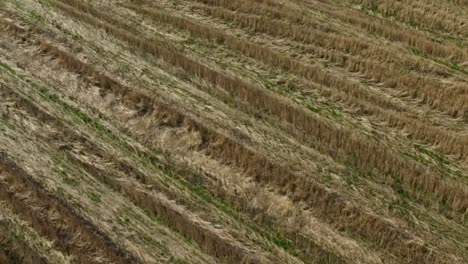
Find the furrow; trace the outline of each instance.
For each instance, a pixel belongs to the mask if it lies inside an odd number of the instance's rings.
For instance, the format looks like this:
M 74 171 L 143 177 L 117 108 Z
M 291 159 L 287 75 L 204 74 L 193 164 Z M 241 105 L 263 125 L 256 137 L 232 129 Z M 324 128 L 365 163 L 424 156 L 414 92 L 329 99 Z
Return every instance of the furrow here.
M 88 220 L 79 215 L 77 211 L 74 209 L 62 199 L 49 192 L 42 184 L 29 175 L 13 161 L 9 158 L 7 154 L 2 152 L 0 155 L 0 171 L 2 176 L 2 180 L 0 184 L 0 192 L 1 200 L 6 201 L 13 212 L 17 214 L 31 225 L 43 236 L 55 241 L 55 246 L 65 252 L 75 255 L 81 263 L 101 263 L 104 258 L 105 262 L 120 263 L 139 263 L 136 259 L 114 242 Z
M 8 264 L 13 263 L 9 260 L 11 259 L 8 257 L 8 252 L 5 251 L 7 250 L 1 249 L 0 250 L 0 262 L 3 263 Z

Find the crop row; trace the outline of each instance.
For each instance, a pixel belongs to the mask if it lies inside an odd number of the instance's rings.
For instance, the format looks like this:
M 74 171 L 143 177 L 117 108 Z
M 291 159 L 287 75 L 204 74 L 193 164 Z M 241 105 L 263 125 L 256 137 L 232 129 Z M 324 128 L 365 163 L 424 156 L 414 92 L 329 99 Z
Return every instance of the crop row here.
M 413 118 L 386 99 L 371 93 L 366 89 L 356 84 L 344 81 L 333 76 L 316 67 L 305 65 L 244 39 L 237 38 L 215 28 L 193 22 L 186 18 L 172 15 L 167 12 L 146 9 L 132 5 L 125 5 L 146 15 L 160 23 L 166 23 L 188 31 L 195 36 L 204 38 L 210 41 L 215 41 L 239 52 L 245 55 L 261 61 L 266 64 L 276 66 L 320 84 L 319 90 L 322 86 L 328 86 L 335 90 L 339 88 L 339 92 L 333 92 L 330 96 L 349 103 L 354 106 L 358 105 L 363 113 L 383 118 L 392 126 L 409 129 L 412 133 L 411 137 L 436 145 L 444 154 L 454 154 L 463 160 L 468 154 L 465 149 L 468 142 L 466 137 L 424 124 Z M 361 71 L 369 74 L 378 81 L 386 80 L 386 84 L 393 88 L 405 89 L 410 86 L 419 92 L 422 86 L 435 92 L 440 96 L 440 89 L 434 82 L 408 74 L 399 74 L 369 61 L 353 57 L 341 56 L 334 52 L 331 59 L 346 65 L 354 70 Z M 453 107 L 457 111 L 452 114 L 457 115 L 461 108 Z M 329 54 L 321 54 L 321 56 L 329 56 Z M 309 86 L 304 85 L 310 89 L 316 89 Z
M 287 193 L 294 194 L 296 200 L 302 200 L 314 193 L 323 197 L 327 192 L 323 193 L 323 189 L 318 193 L 310 189 L 314 184 L 307 180 L 303 179 L 296 181 L 299 176 L 295 175 L 287 176 L 289 174 L 287 169 L 281 169 L 265 160 L 265 158 L 260 158 L 259 154 L 247 149 L 235 141 L 212 131 L 199 123 L 193 124 L 192 121 L 185 121 L 181 113 L 173 113 L 176 110 L 172 109 L 170 114 L 166 114 L 165 120 L 174 120 L 175 124 L 189 124 L 192 130 L 197 130 L 201 135 L 203 143 L 202 146 L 216 157 L 224 159 L 231 164 L 245 168 L 248 173 L 252 175 L 259 181 L 273 182 Z M 110 25 L 99 23 L 99 25 L 114 35 L 118 35 Z M 125 38 L 126 41 L 139 38 L 127 34 Z M 139 102 L 145 102 L 146 100 L 140 98 Z M 304 192 L 298 189 L 304 187 Z M 150 109 L 153 107 L 149 106 L 144 109 Z M 87 22 L 93 19 L 88 17 Z M 268 174 L 268 178 L 265 178 L 265 174 Z M 328 220 L 334 217 L 327 217 Z M 314 187 L 320 190 L 320 187 Z M 311 203 L 313 201 L 306 199 Z M 135 47 L 141 46 L 137 44 Z M 204 71 L 199 72 L 203 74 Z M 367 232 L 371 233 L 369 229 Z M 346 209 L 342 208 L 341 211 Z

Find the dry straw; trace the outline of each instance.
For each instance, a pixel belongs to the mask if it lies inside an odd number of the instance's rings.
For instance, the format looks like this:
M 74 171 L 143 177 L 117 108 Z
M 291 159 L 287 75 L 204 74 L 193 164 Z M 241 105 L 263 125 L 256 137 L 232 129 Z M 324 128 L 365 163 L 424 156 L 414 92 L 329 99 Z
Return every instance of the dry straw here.
M 100 28 L 140 50 L 161 58 L 175 66 L 182 68 L 187 72 L 204 79 L 228 91 L 234 96 L 249 103 L 260 111 L 293 124 L 298 129 L 304 132 L 304 140 L 316 145 L 323 145 L 321 150 L 336 158 L 348 159 L 361 169 L 370 171 L 375 168 L 384 173 L 395 174 L 423 198 L 437 197 L 446 201 L 453 209 L 466 210 L 467 206 L 466 201 L 467 193 L 465 188 L 424 170 L 414 163 L 398 157 L 395 153 L 380 148 L 375 142 L 339 128 L 315 115 L 307 113 L 296 107 L 290 102 L 267 91 L 221 72 L 216 71 L 185 56 L 164 42 L 155 42 L 119 28 L 110 25 L 111 19 L 96 11 L 83 6 L 76 2 L 67 0 L 73 6 L 101 18 L 101 20 L 59 4 L 55 5 L 72 15 Z M 242 168 L 257 181 L 263 184 L 272 184 L 296 201 L 305 201 L 325 219 L 359 234 L 364 237 L 382 243 L 382 247 L 389 247 L 395 253 L 417 261 L 429 261 L 439 257 L 429 254 L 426 246 L 412 243 L 403 247 L 404 241 L 408 242 L 409 237 L 402 231 L 378 217 L 364 211 L 360 208 L 347 203 L 345 198 L 308 179 L 293 173 L 288 169 L 273 163 L 263 156 L 233 139 L 219 133 L 170 107 L 155 101 L 143 94 L 123 86 L 117 82 L 93 70 L 90 65 L 86 65 L 43 42 L 43 51 L 55 56 L 69 69 L 97 80 L 103 94 L 111 92 L 116 94 L 122 103 L 133 107 L 137 104 L 144 107 L 140 114 L 147 115 L 151 114 L 159 119 L 163 119 L 176 125 L 184 124 L 199 132 L 203 142 L 200 148 L 224 161 Z
M 395 109 L 395 105 L 387 99 L 373 94 L 357 84 L 345 81 L 329 74 L 317 67 L 305 65 L 247 40 L 228 35 L 223 31 L 191 21 L 187 18 L 171 15 L 167 12 L 156 11 L 131 5 L 126 6 L 143 13 L 160 22 L 171 24 L 188 31 L 195 36 L 204 37 L 211 41 L 216 41 L 245 55 L 296 74 L 319 84 L 319 88 L 324 86 L 339 90 L 342 94 L 332 94 L 344 101 L 349 101 L 353 105 L 359 105 L 368 114 L 373 114 L 385 119 L 393 126 L 410 129 L 412 137 L 438 146 L 439 150 L 446 154 L 455 154 L 460 159 L 465 159 L 467 154 L 465 149 L 468 144 L 467 137 L 453 134 L 448 131 L 436 128 L 423 124 L 419 120 L 411 118 L 399 109 Z M 368 60 L 344 56 L 339 60 L 353 70 L 367 73 L 378 82 L 384 82 L 388 87 L 397 89 L 404 92 L 412 92 L 411 97 L 423 98 L 424 102 L 433 106 L 438 106 L 445 110 L 449 111 L 452 116 L 456 117 L 468 109 L 468 104 L 462 96 L 466 89 L 460 88 L 445 87 L 445 92 L 441 92 L 440 83 L 409 73 L 396 72 L 386 66 L 381 66 Z M 389 112 L 378 107 L 389 108 Z M 426 95 L 431 92 L 431 96 Z M 429 92 L 420 92 L 424 90 Z
M 167 124 L 178 125 L 183 124 L 200 133 L 202 140 L 201 148 L 222 161 L 240 167 L 262 185 L 273 184 L 282 193 L 288 194 L 295 201 L 303 201 L 320 214 L 323 219 L 331 222 L 339 227 L 349 230 L 374 241 L 381 241 L 382 246 L 389 247 L 395 252 L 407 258 L 418 260 L 425 260 L 434 258 L 436 256 L 424 254 L 427 250 L 424 246 L 410 243 L 412 239 L 398 228 L 391 225 L 379 217 L 363 211 L 360 207 L 349 204 L 344 197 L 335 192 L 328 190 L 324 187 L 301 176 L 293 174 L 290 170 L 273 163 L 266 158 L 244 146 L 240 143 L 224 135 L 218 133 L 181 113 L 176 110 L 150 99 L 145 95 L 134 91 L 130 91 L 125 87 L 97 72 L 90 66 L 73 60 L 71 55 L 65 55 L 60 51 L 49 46 L 46 50 L 50 55 L 64 57 L 68 59 L 59 59 L 68 69 L 100 78 L 99 86 L 103 89 L 102 95 L 109 92 L 115 93 L 122 103 L 129 107 L 135 107 L 138 102 L 151 102 L 152 106 L 144 107 L 153 110 L 144 114 L 152 115 L 159 120 L 163 120 Z M 413 245 L 401 248 L 402 240 Z M 385 230 L 376 234 L 375 230 Z

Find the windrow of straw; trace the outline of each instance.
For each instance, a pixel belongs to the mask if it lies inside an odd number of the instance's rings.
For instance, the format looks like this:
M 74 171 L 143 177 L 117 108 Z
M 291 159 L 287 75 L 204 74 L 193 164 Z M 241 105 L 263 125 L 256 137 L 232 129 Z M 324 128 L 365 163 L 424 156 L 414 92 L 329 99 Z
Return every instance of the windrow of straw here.
M 342 8 L 334 9 L 331 5 L 327 4 L 322 5 L 313 5 L 313 8 L 317 9 L 329 16 L 356 27 L 364 30 L 368 33 L 375 34 L 394 42 L 399 42 L 409 48 L 410 47 L 421 51 L 429 56 L 445 60 L 454 64 L 466 62 L 467 58 L 467 52 L 459 47 L 452 45 L 443 44 L 429 38 L 422 33 L 413 30 L 409 30 L 390 21 L 384 20 L 374 17 L 364 15 L 357 10 Z M 301 1 L 306 5 L 312 7 L 309 2 Z
M 332 33 L 328 33 L 311 27 L 311 28 L 286 22 L 268 17 L 257 15 L 250 15 L 244 14 L 236 10 L 228 10 L 218 7 L 211 7 L 201 6 L 195 8 L 211 16 L 228 21 L 253 32 L 262 33 L 287 38 L 302 44 L 306 44 L 313 45 L 328 49 L 340 51 L 349 54 L 362 56 L 383 62 L 400 62 L 402 66 L 408 69 L 419 69 L 423 71 L 432 71 L 433 69 L 422 63 L 417 59 L 410 56 L 404 56 L 400 52 L 396 52 L 379 46 L 371 45 L 365 41 L 355 38 L 351 38 Z M 271 27 L 267 26 L 269 22 Z
M 175 66 L 183 69 L 189 73 L 224 89 L 235 97 L 247 102 L 260 111 L 279 119 L 290 123 L 302 132 L 301 140 L 308 142 L 333 157 L 342 160 L 367 172 L 373 172 L 377 170 L 384 175 L 391 175 L 400 179 L 416 194 L 418 199 L 432 196 L 443 202 L 453 209 L 464 213 L 468 208 L 468 189 L 464 184 L 445 179 L 436 173 L 429 171 L 414 161 L 402 157 L 393 151 L 383 148 L 377 143 L 370 139 L 339 127 L 313 113 L 307 112 L 289 100 L 280 97 L 264 89 L 246 82 L 240 79 L 212 69 L 186 56 L 173 48 L 166 43 L 155 40 L 140 37 L 132 33 L 121 29 L 79 11 L 69 6 L 57 3 L 57 7 L 74 16 L 103 29 L 108 33 L 138 49 L 157 58 L 161 58 Z M 106 19 L 105 15 L 101 13 L 100 19 Z M 82 5 L 78 3 L 72 3 L 77 7 Z M 82 6 L 86 10 L 90 7 Z
M 119 178 L 117 173 L 106 171 L 80 159 L 75 155 L 71 146 L 75 145 L 81 149 L 80 155 L 85 155 L 91 157 L 104 157 L 108 156 L 106 153 L 86 138 L 67 128 L 62 122 L 46 113 L 30 102 L 22 98 L 10 89 L 1 95 L 15 101 L 15 106 L 25 110 L 29 115 L 37 117 L 43 123 L 54 128 L 55 133 L 53 137 L 46 137 L 41 139 L 46 141 L 49 146 L 53 146 L 58 151 L 60 151 L 73 163 L 84 169 L 88 174 L 112 188 L 114 190 L 122 193 L 132 201 L 137 206 L 143 209 L 156 214 L 161 219 L 170 226 L 186 237 L 195 241 L 208 253 L 226 262 L 247 263 L 266 263 L 261 259 L 253 255 L 244 248 L 237 244 L 235 240 L 225 238 L 219 231 L 215 232 L 200 221 L 171 202 L 163 194 L 154 192 L 155 187 L 161 191 L 160 187 L 151 185 L 150 189 L 148 182 L 140 172 L 135 174 L 140 183 L 130 183 Z M 127 164 L 113 160 L 106 161 L 126 170 L 122 172 L 126 175 L 129 171 L 135 173 L 136 169 L 132 168 Z M 70 146 L 64 149 L 64 145 Z
M 337 87 L 341 93 L 333 93 L 332 97 L 339 98 L 343 101 L 348 101 L 353 106 L 359 105 L 365 114 L 372 114 L 385 119 L 390 125 L 408 129 L 412 132 L 411 137 L 421 140 L 430 144 L 437 145 L 439 150 L 446 154 L 454 154 L 460 159 L 465 159 L 468 153 L 465 149 L 468 144 L 468 137 L 454 134 L 444 130 L 424 124 L 419 120 L 411 118 L 404 112 L 399 109 L 385 98 L 372 94 L 367 90 L 353 83 L 344 81 L 328 74 L 319 68 L 302 64 L 282 55 L 244 39 L 237 38 L 215 28 L 194 22 L 186 18 L 172 15 L 167 12 L 153 10 L 132 5 L 125 6 L 149 16 L 159 23 L 167 23 L 189 31 L 194 36 L 203 37 L 210 41 L 215 41 L 240 52 L 245 55 L 261 61 L 267 64 L 279 67 L 307 78 L 321 85 L 327 85 L 333 88 Z M 443 103 L 440 99 L 440 86 L 432 81 L 412 74 L 398 73 L 368 60 L 345 56 L 338 59 L 334 55 L 333 58 L 357 71 L 368 73 L 379 82 L 383 81 L 391 87 L 405 90 L 409 87 L 418 92 L 423 89 L 430 89 L 438 99 L 439 104 L 449 106 L 456 111 L 451 115 L 457 115 L 463 107 L 454 107 L 453 103 Z M 387 111 L 380 108 L 390 108 Z M 451 95 L 450 99 L 457 98 Z M 412 94 L 415 98 L 420 96 Z
M 401 56 L 379 47 L 372 47 L 367 44 L 358 42 L 358 40 L 339 36 L 329 36 L 325 33 L 311 29 L 293 28 L 287 23 L 275 21 L 262 17 L 247 16 L 240 13 L 218 9 L 209 8 L 204 10 L 208 14 L 235 23 L 241 27 L 246 28 L 258 33 L 265 33 L 281 37 L 287 37 L 294 40 L 311 44 L 305 47 L 303 52 L 320 54 L 339 64 L 344 64 L 352 71 L 363 71 L 376 82 L 381 82 L 386 87 L 395 89 L 412 97 L 421 99 L 423 103 L 440 110 L 455 118 L 459 117 L 468 119 L 468 87 L 464 85 L 447 85 L 433 79 L 417 74 L 412 71 L 399 71 L 395 75 L 396 65 L 407 64 L 413 69 L 428 67 L 420 63 L 416 65 L 407 59 L 412 55 Z M 331 82 L 329 77 L 315 67 L 301 64 L 295 60 L 287 59 L 284 55 L 282 60 L 253 48 L 245 42 L 244 52 L 248 57 L 253 55 L 262 61 L 269 60 L 271 64 L 282 68 L 321 84 L 340 88 L 353 85 L 348 82 L 342 81 Z M 375 62 L 366 62 L 363 57 L 374 59 L 378 58 L 386 63 L 393 62 L 389 65 L 380 66 Z M 237 46 L 235 42 L 225 41 L 224 43 L 229 46 Z M 178 23 L 194 31 L 192 25 Z M 207 34 L 198 34 L 202 37 Z M 216 34 L 209 31 L 211 35 Z M 344 55 L 349 53 L 353 55 Z
M 402 22 L 407 24 L 412 27 L 418 26 L 417 27 L 433 32 L 448 33 L 458 35 L 468 35 L 468 30 L 466 22 L 467 20 L 453 14 L 453 10 L 445 10 L 438 6 L 434 6 L 429 3 L 425 3 L 418 1 L 401 1 L 397 2 L 381 1 L 359 0 L 354 0 L 350 2 L 359 4 L 366 8 L 383 15 L 384 17 L 395 18 Z
M 180 201 L 178 196 L 126 163 L 109 156 L 86 138 L 66 129 L 64 125 L 55 118 L 44 112 L 29 101 L 22 98 L 10 89 L 4 91 L 2 96 L 10 101 L 15 101 L 16 107 L 20 107 L 30 115 L 39 120 L 55 127 L 57 132 L 62 131 L 60 136 L 54 134 L 53 138 L 40 137 L 44 140 L 52 140 L 49 145 L 57 145 L 58 151 L 63 151 L 67 158 L 82 167 L 92 175 L 117 191 L 121 191 L 137 205 L 146 210 L 156 213 L 170 226 L 176 229 L 183 235 L 199 243 L 209 253 L 219 258 L 237 262 L 241 260 L 259 262 L 258 258 L 250 256 L 250 252 L 245 251 L 245 249 L 215 233 L 211 236 L 206 237 L 201 234 L 213 233 L 189 219 L 177 219 L 176 223 L 171 220 L 174 216 L 160 215 L 170 209 L 155 212 L 153 207 L 146 208 L 147 203 L 141 203 L 134 195 L 148 195 L 148 199 L 154 199 L 148 202 L 156 205 L 164 203 L 150 194 L 133 194 L 132 189 L 141 190 L 142 186 L 127 186 L 121 182 L 110 173 L 102 170 L 88 163 L 84 163 L 75 157 L 70 147 L 64 147 L 76 142 L 83 151 L 89 152 L 89 155 L 106 159 L 105 163 L 111 163 L 127 176 L 131 177 L 149 190 L 161 192 L 170 199 L 186 205 L 188 201 Z M 119 103 L 123 103 L 128 107 L 137 110 L 137 116 L 148 114 L 155 109 L 149 106 L 150 99 L 141 99 L 142 96 L 124 92 L 129 90 L 110 78 L 98 72 L 91 66 L 81 62 L 69 53 L 52 45 L 37 35 L 45 32 L 30 34 L 30 30 L 17 27 L 13 32 L 17 32 L 16 38 L 21 39 L 24 44 L 35 45 L 41 56 L 46 55 L 66 68 L 80 75 L 86 82 L 90 81 L 100 87 L 102 96 L 112 91 L 113 95 L 117 95 Z M 308 254 L 313 254 L 321 259 L 329 259 L 337 263 L 343 262 L 338 256 L 322 249 L 309 239 L 298 234 L 286 233 L 306 247 L 301 249 Z M 162 113 L 161 126 L 165 126 L 174 121 L 170 119 L 164 122 L 166 113 Z M 177 223 L 187 221 L 187 225 L 181 226 Z M 145 153 L 138 156 L 150 156 L 153 154 Z M 55 142 L 58 138 L 65 142 L 59 143 Z M 190 231 L 196 227 L 199 233 Z M 14 28 L 16 24 L 11 24 L 10 28 Z M 180 168 L 173 168 L 176 172 Z M 166 204 L 161 204 L 164 209 Z M 196 204 L 195 208 L 200 207 Z M 143 111 L 140 109 L 148 109 Z
M 425 246 L 411 243 L 412 237 L 396 227 L 392 227 L 388 222 L 377 216 L 367 213 L 357 206 L 351 205 L 345 199 L 335 192 L 329 191 L 324 187 L 305 178 L 294 174 L 288 169 L 275 164 L 256 152 L 247 148 L 235 140 L 212 130 L 201 123 L 170 107 L 156 101 L 143 94 L 120 85 L 115 81 L 91 70 L 91 66 L 76 62 L 71 62 L 72 58 L 58 60 L 69 69 L 99 79 L 98 85 L 102 89 L 101 94 L 114 93 L 122 104 L 137 109 L 147 109 L 139 113 L 155 116 L 154 118 L 164 120 L 165 125 L 169 124 L 173 126 L 182 125 L 188 126 L 190 130 L 199 132 L 203 140 L 200 148 L 219 160 L 241 168 L 262 185 L 273 184 L 281 193 L 285 193 L 295 201 L 305 201 L 314 210 L 318 211 L 323 218 L 337 226 L 356 233 L 366 238 L 376 241 L 381 241 L 383 247 L 389 247 L 397 254 L 409 259 L 430 260 L 438 257 L 434 255 L 428 255 Z M 406 241 L 412 246 L 406 246 L 403 251 L 401 247 L 402 241 Z M 46 48 L 47 52 L 53 53 L 53 48 Z M 375 230 L 382 230 L 382 232 L 375 232 Z M 67 56 L 62 53 L 61 57 Z

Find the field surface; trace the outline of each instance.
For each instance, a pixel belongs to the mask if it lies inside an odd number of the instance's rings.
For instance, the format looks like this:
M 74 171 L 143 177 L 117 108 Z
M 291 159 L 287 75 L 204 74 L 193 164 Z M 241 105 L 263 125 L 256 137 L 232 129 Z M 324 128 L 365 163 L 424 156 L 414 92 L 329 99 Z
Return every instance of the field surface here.
M 124 0 L 0 0 L 0 263 L 55 264 L 80 263 L 249 263 L 253 264 L 302 263 L 439 263 L 468 264 L 468 2 L 464 0 Z

